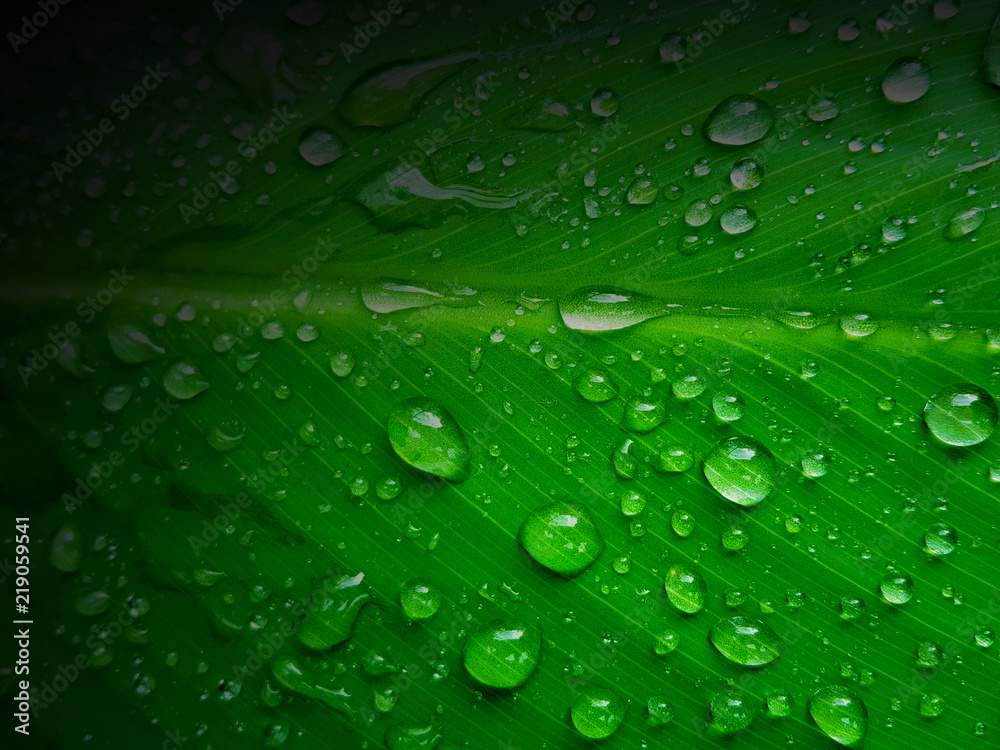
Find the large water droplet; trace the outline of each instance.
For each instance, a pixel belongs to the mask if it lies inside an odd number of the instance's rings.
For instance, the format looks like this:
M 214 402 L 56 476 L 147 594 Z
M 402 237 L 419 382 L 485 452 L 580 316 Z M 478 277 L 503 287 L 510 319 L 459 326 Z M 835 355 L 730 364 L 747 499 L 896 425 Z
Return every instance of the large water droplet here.
M 196 365 L 186 360 L 179 360 L 171 365 L 166 372 L 163 379 L 163 384 L 168 393 L 175 398 L 182 400 L 190 399 L 207 390 L 210 385 Z
M 614 692 L 603 688 L 592 688 L 584 691 L 574 702 L 571 708 L 571 719 L 574 726 L 581 735 L 589 739 L 600 739 L 608 737 L 615 732 L 624 719 L 627 706 L 623 699 Z
M 741 615 L 719 621 L 710 631 L 709 638 L 711 642 L 720 653 L 732 662 L 745 666 L 760 666 L 771 663 L 784 652 L 784 644 L 772 628 L 762 621 Z
M 366 74 L 350 87 L 337 106 L 337 113 L 354 126 L 368 126 L 387 128 L 414 118 L 418 107 L 426 93 L 477 59 L 482 59 L 478 52 L 462 52 L 436 58 L 397 65 Z
M 727 499 L 741 506 L 753 506 L 765 499 L 773 488 L 775 479 L 775 461 L 770 451 L 756 440 L 740 436 L 736 436 L 720 441 L 703 460 L 703 471 L 710 484 Z
M 714 413 L 718 419 L 728 422 L 736 421 L 740 419 L 743 415 L 745 404 L 744 399 L 737 394 L 719 393 L 714 396 L 712 404 Z
M 915 101 L 923 96 L 929 89 L 931 84 L 930 69 L 922 59 L 914 57 L 903 57 L 890 64 L 883 75 L 882 84 L 882 90 L 889 101 L 896 103 L 907 103 Z
M 335 134 L 326 129 L 318 127 L 310 127 L 303 131 L 300 136 L 298 148 L 300 154 L 310 165 L 321 166 L 331 163 L 345 154 L 345 146 Z
M 410 579 L 403 584 L 400 590 L 400 598 L 402 607 L 406 615 L 413 620 L 421 620 L 426 619 L 434 615 L 440 607 L 442 598 L 440 590 L 430 582 L 422 579 Z
M 766 135 L 774 120 L 774 116 L 768 104 L 751 95 L 734 95 L 725 99 L 715 107 L 703 125 L 703 132 L 706 138 L 716 143 L 741 146 L 760 140 Z
M 914 592 L 914 582 L 909 576 L 895 571 L 890 571 L 884 575 L 879 584 L 881 594 L 886 601 L 893 604 L 900 605 L 904 604 L 910 601 Z
M 723 734 L 731 734 L 747 728 L 752 723 L 756 713 L 756 708 L 751 705 L 751 699 L 747 694 L 735 687 L 730 687 L 714 695 L 710 702 L 710 711 L 714 730 Z
M 585 371 L 574 380 L 574 387 L 578 394 L 591 403 L 604 403 L 616 397 L 618 393 L 618 387 L 611 378 L 610 374 L 602 370 L 591 369 Z
M 529 623 L 497 621 L 481 626 L 472 632 L 467 639 L 463 651 L 463 663 L 470 676 L 486 687 L 501 689 L 515 688 L 526 682 L 537 665 L 541 646 L 541 632 L 537 626 Z
M 590 514 L 584 506 L 567 501 L 558 501 L 531 512 L 520 528 L 517 540 L 536 562 L 551 570 L 566 576 L 575 576 L 592 564 L 603 551 L 605 546 L 604 540 Z
M 726 233 L 731 235 L 744 233 L 754 228 L 757 224 L 758 218 L 755 212 L 750 208 L 744 205 L 739 204 L 731 207 L 725 210 L 720 217 L 720 226 Z
M 965 236 L 979 228 L 984 222 L 986 215 L 985 210 L 980 207 L 973 207 L 966 209 L 962 209 L 953 214 L 949 221 L 947 232 L 948 237 L 952 239 L 958 239 Z
M 813 719 L 825 734 L 839 744 L 849 747 L 855 747 L 860 744 L 866 732 L 868 719 L 867 709 L 860 696 L 848 688 L 837 685 L 832 685 L 820 689 L 814 693 L 809 702 L 809 712 Z
M 744 157 L 735 163 L 730 173 L 730 179 L 735 189 L 740 190 L 748 190 L 759 186 L 763 180 L 764 174 L 763 166 L 755 159 L 750 157 Z
M 680 564 L 670 566 L 665 579 L 665 591 L 672 606 L 679 611 L 686 614 L 696 614 L 704 608 L 707 594 L 707 586 L 700 573 L 692 567 Z
M 465 436 L 457 422 L 441 404 L 429 398 L 415 397 L 402 401 L 390 414 L 387 425 L 388 435 L 393 448 L 402 459 L 412 466 L 423 471 L 455 481 L 464 481 L 468 476 L 469 451 Z
M 212 425 L 206 433 L 206 440 L 212 448 L 221 453 L 227 453 L 233 451 L 241 445 L 245 437 L 245 429 L 242 423 L 238 421 L 232 421 Z
M 944 389 L 934 394 L 926 404 L 924 410 L 924 420 L 933 435 L 942 442 L 949 445 L 962 447 L 976 445 L 986 440 L 993 432 L 998 422 L 998 410 L 996 402 L 990 394 L 978 386 L 967 383 L 962 383 Z
M 309 615 L 298 628 L 298 640 L 306 647 L 320 651 L 324 651 L 349 638 L 355 621 L 361 609 L 371 596 L 364 584 L 364 573 L 351 576 L 345 575 L 333 580 L 327 579 L 309 607 Z
M 666 419 L 666 405 L 662 398 L 655 396 L 645 396 L 641 394 L 634 394 L 625 400 L 622 423 L 626 430 L 636 433 L 648 433 L 663 423 Z
M 939 557 L 949 555 L 954 551 L 958 543 L 957 531 L 949 525 L 944 523 L 935 523 L 928 528 L 924 536 L 924 545 L 925 551 L 932 555 Z
M 564 323 L 571 329 L 583 331 L 605 331 L 621 329 L 636 325 L 647 320 L 667 314 L 669 307 L 656 298 L 639 293 L 612 287 L 588 287 L 573 291 L 559 300 L 559 310 Z
M 113 351 L 123 363 L 132 365 L 152 361 L 164 354 L 165 350 L 152 342 L 147 332 L 133 324 L 119 324 L 111 327 L 108 331 L 108 339 Z

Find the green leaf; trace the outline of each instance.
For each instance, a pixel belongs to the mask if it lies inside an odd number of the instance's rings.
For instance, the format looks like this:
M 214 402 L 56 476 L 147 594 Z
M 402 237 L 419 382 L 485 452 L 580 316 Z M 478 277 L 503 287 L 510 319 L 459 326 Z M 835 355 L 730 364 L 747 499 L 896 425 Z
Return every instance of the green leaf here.
M 32 739 L 62 747 L 159 747 L 184 735 L 191 746 L 578 748 L 610 728 L 601 746 L 701 748 L 730 733 L 733 747 L 784 747 L 967 748 L 995 741 L 999 451 L 996 434 L 998 269 L 995 91 L 975 74 L 990 63 L 994 7 L 981 3 L 918 5 L 879 21 L 880 8 L 803 4 L 784 10 L 736 3 L 542 6 L 522 3 L 408 9 L 342 63 L 333 51 L 367 22 L 348 11 L 243 4 L 221 19 L 178 6 L 139 26 L 123 19 L 119 44 L 65 37 L 78 15 L 47 27 L 11 64 L 24 81 L 10 110 L 45 113 L 36 124 L 9 127 L 20 147 L 5 163 L 1 475 L 8 518 L 30 518 Z M 136 59 L 164 58 L 172 73 L 77 162 L 78 143 L 108 114 L 101 92 L 133 91 Z M 712 645 L 717 622 L 765 624 L 767 664 Z M 415 581 L 436 597 L 416 618 L 403 607 L 400 586 Z M 480 629 L 494 622 L 525 637 L 488 643 Z M 341 157 L 311 160 L 318 127 Z

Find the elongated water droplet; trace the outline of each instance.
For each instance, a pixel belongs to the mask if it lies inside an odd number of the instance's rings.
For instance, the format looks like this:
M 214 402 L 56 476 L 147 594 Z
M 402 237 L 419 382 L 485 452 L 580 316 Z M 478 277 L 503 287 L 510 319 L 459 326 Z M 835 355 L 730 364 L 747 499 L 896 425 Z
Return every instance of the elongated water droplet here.
M 696 528 L 696 519 L 692 514 L 683 509 L 676 509 L 671 517 L 671 527 L 678 536 L 682 538 L 689 538 Z
M 120 324 L 111 327 L 108 331 L 109 342 L 115 354 L 123 363 L 133 365 L 155 360 L 165 353 L 164 349 L 154 344 L 146 331 L 132 324 Z
M 657 182 L 647 177 L 637 177 L 630 185 L 627 192 L 627 199 L 630 205 L 647 205 L 654 202 L 660 190 L 659 185 Z
M 463 664 L 470 676 L 484 686 L 499 689 L 507 689 L 517 687 L 525 683 L 537 665 L 541 647 L 541 632 L 537 625 L 519 621 L 495 621 L 479 627 L 468 636 L 463 651 Z
M 603 538 L 588 510 L 582 505 L 567 501 L 558 501 L 531 512 L 520 528 L 517 538 L 520 544 L 536 562 L 553 571 L 569 577 L 579 574 L 595 561 L 606 547 Z
M 848 688 L 837 685 L 832 685 L 820 689 L 814 693 L 809 702 L 809 711 L 812 718 L 823 732 L 836 742 L 847 747 L 857 747 L 863 739 L 867 729 L 868 718 L 867 709 L 860 696 Z
M 428 719 L 423 721 L 407 722 L 393 726 L 386 730 L 385 737 L 385 743 L 388 750 L 406 750 L 431 749 L 437 747 L 443 738 L 436 721 Z
M 404 461 L 420 470 L 458 482 L 464 481 L 468 476 L 469 450 L 465 436 L 457 422 L 441 404 L 429 398 L 415 397 L 401 402 L 390 414 L 387 425 L 388 435 L 394 450 Z
M 985 210 L 979 206 L 966 209 L 962 209 L 953 214 L 949 221 L 947 232 L 948 237 L 952 239 L 958 239 L 967 235 L 979 228 L 984 222 L 986 215 Z
M 741 506 L 753 506 L 765 499 L 774 487 L 775 477 L 775 461 L 770 451 L 756 440 L 740 436 L 736 436 L 720 441 L 703 460 L 703 472 L 710 484 L 727 499 Z
M 707 594 L 707 587 L 700 573 L 692 567 L 680 564 L 670 566 L 665 579 L 665 591 L 672 606 L 679 611 L 686 614 L 696 614 L 704 608 Z
M 127 405 L 131 398 L 132 392 L 131 386 L 127 385 L 114 385 L 106 389 L 102 395 L 101 401 L 103 408 L 110 412 L 117 412 Z
M 942 442 L 949 445 L 963 447 L 979 444 L 991 436 L 997 424 L 998 418 L 998 409 L 994 398 L 982 388 L 967 382 L 948 387 L 934 394 L 928 401 L 924 409 L 924 420 L 933 435 Z
M 298 628 L 298 639 L 304 646 L 319 651 L 324 651 L 348 639 L 361 608 L 370 600 L 371 595 L 364 584 L 364 573 L 359 573 L 353 576 L 345 575 L 332 580 L 327 579 L 316 597 L 314 597 L 309 608 L 309 615 Z
M 718 622 L 710 631 L 709 640 L 721 654 L 731 661 L 737 664 L 756 667 L 771 663 L 784 653 L 785 645 L 771 627 L 762 621 L 752 618 L 739 615 Z
M 890 64 L 883 75 L 882 84 L 882 89 L 886 97 L 890 102 L 899 103 L 907 103 L 915 101 L 923 96 L 929 90 L 931 83 L 930 69 L 922 59 L 914 57 L 903 57 Z
M 658 460 L 654 467 L 659 471 L 674 473 L 682 473 L 690 469 L 694 463 L 694 457 L 690 450 L 684 446 L 674 445 L 661 449 L 658 454 Z
M 571 708 L 571 719 L 574 727 L 582 736 L 591 739 L 600 739 L 608 737 L 615 732 L 624 719 L 626 712 L 626 702 L 612 690 L 601 688 L 589 688 L 576 698 Z
M 612 287 L 588 287 L 573 291 L 559 300 L 559 310 L 564 323 L 573 330 L 586 331 L 607 331 L 631 327 L 647 320 L 667 314 L 669 307 L 656 298 L 639 293 Z
M 387 128 L 416 117 L 418 106 L 428 92 L 481 56 L 476 52 L 462 52 L 431 59 L 397 65 L 364 75 L 347 90 L 337 107 L 337 113 L 353 125 Z
M 703 125 L 703 132 L 706 138 L 716 143 L 740 146 L 758 141 L 766 135 L 774 120 L 774 116 L 770 106 L 761 100 L 751 95 L 734 95 L 725 99 L 715 107 Z

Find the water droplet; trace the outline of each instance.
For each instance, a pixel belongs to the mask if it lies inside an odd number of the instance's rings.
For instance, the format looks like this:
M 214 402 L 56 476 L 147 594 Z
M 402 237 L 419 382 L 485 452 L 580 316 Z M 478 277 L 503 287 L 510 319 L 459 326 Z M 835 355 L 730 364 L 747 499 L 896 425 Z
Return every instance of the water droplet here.
M 665 656 L 675 650 L 680 644 L 680 634 L 676 631 L 670 628 L 665 628 L 655 636 L 653 644 L 653 652 L 659 656 Z
M 584 331 L 607 331 L 630 327 L 650 319 L 665 315 L 668 311 L 666 306 L 658 300 L 647 295 L 611 287 L 587 287 L 572 292 L 559 300 L 559 310 L 563 321 L 570 329 Z
M 716 143 L 741 146 L 760 140 L 766 135 L 774 120 L 774 116 L 768 104 L 750 95 L 734 95 L 725 99 L 715 107 L 703 125 L 703 132 L 706 138 Z
M 736 421 L 742 418 L 745 406 L 744 398 L 736 394 L 720 393 L 713 396 L 713 410 L 717 418 L 723 421 L 729 422 Z
M 594 94 L 591 100 L 591 111 L 596 115 L 603 117 L 607 117 L 617 112 L 620 105 L 620 99 L 616 92 L 610 89 L 599 89 Z
M 775 481 L 775 464 L 773 456 L 768 449 L 755 440 L 740 436 L 735 436 L 719 442 L 704 459 L 703 470 L 705 477 L 714 488 L 727 499 L 741 506 L 753 506 L 766 498 L 773 488 Z
M 618 387 L 612 379 L 609 373 L 603 370 L 591 369 L 585 371 L 574 380 L 574 386 L 577 393 L 587 401 L 593 403 L 604 403 L 613 399 L 618 395 Z
M 839 106 L 834 98 L 821 98 L 810 105 L 807 110 L 807 115 L 811 121 L 820 122 L 831 120 L 839 114 Z
M 212 425 L 206 433 L 206 439 L 210 446 L 220 453 L 227 453 L 233 451 L 241 445 L 245 437 L 245 429 L 242 423 L 238 421 L 232 421 Z
M 525 683 L 537 666 L 541 645 L 541 632 L 537 625 L 524 622 L 508 622 L 497 621 L 478 627 L 468 636 L 463 651 L 463 664 L 470 676 L 484 686 L 499 689 L 507 689 L 517 687 Z
M 648 205 L 654 202 L 658 194 L 660 189 L 657 182 L 647 177 L 639 177 L 632 181 L 627 192 L 627 199 L 629 204 L 634 205 Z
M 914 592 L 914 582 L 909 576 L 895 572 L 888 572 L 880 581 L 879 585 L 881 594 L 886 601 L 890 603 L 899 605 L 904 604 L 910 601 Z
M 319 329 L 314 325 L 307 323 L 303 323 L 296 329 L 296 337 L 303 342 L 308 342 L 316 340 L 319 337 L 320 333 Z
M 664 400 L 658 397 L 648 397 L 641 394 L 633 394 L 625 400 L 622 424 L 628 431 L 636 433 L 648 433 L 666 421 L 666 406 Z
M 442 596 L 440 590 L 431 583 L 422 579 L 410 579 L 403 584 L 400 590 L 400 598 L 402 607 L 407 617 L 413 620 L 424 620 L 434 615 L 440 608 Z
M 683 446 L 677 445 L 672 445 L 659 450 L 658 461 L 654 468 L 660 471 L 674 473 L 682 473 L 690 469 L 694 463 L 694 457 L 690 450 Z
M 588 688 L 577 697 L 571 708 L 571 718 L 573 725 L 582 736 L 591 739 L 603 739 L 614 733 L 625 717 L 627 705 L 614 691 L 601 688 Z
M 923 96 L 929 89 L 931 84 L 930 69 L 922 59 L 914 57 L 903 57 L 890 64 L 883 75 L 882 84 L 882 90 L 889 101 L 896 103 L 907 103 L 915 101 Z
M 331 356 L 330 365 L 333 374 L 340 378 L 347 378 L 351 373 L 355 365 L 355 360 L 353 352 L 342 350 Z
M 469 154 L 466 161 L 466 169 L 470 172 L 479 172 L 485 169 L 486 164 L 483 158 L 480 154 L 474 152 Z
M 907 233 L 906 231 L 907 225 L 906 220 L 901 217 L 895 216 L 891 216 L 884 220 L 882 226 L 882 236 L 885 242 L 890 243 L 898 242 L 905 238 Z
M 838 39 L 843 42 L 848 42 L 857 39 L 861 32 L 857 20 L 852 18 L 843 20 L 837 30 Z
M 596 560 L 604 550 L 605 544 L 599 530 L 587 509 L 580 504 L 567 501 L 558 501 L 531 512 L 520 528 L 517 538 L 520 544 L 536 562 L 553 571 L 568 577 L 578 575 Z
M 165 353 L 164 349 L 152 343 L 146 331 L 134 325 L 128 324 L 119 324 L 111 327 L 108 331 L 109 342 L 116 356 L 125 364 L 133 365 L 153 361 Z
M 841 329 L 847 334 L 854 337 L 866 337 L 877 331 L 878 327 L 874 320 L 866 313 L 857 313 L 857 314 L 846 316 L 840 320 Z
M 420 748 L 435 748 L 440 744 L 442 737 L 437 723 L 432 720 L 409 722 L 393 726 L 386 730 L 385 737 L 385 744 L 388 750 L 416 750 Z
M 767 694 L 766 701 L 767 711 L 770 716 L 777 718 L 785 718 L 791 715 L 793 701 L 791 696 L 783 692 L 777 691 L 773 691 Z
M 181 359 L 170 365 L 163 378 L 163 384 L 168 393 L 175 398 L 182 400 L 190 399 L 210 388 L 210 384 L 205 380 L 197 366 L 190 361 Z
M 329 130 L 319 127 L 310 127 L 301 132 L 298 148 L 300 154 L 310 165 L 321 166 L 331 163 L 343 156 L 346 150 L 344 145 L 336 135 Z
M 724 657 L 739 665 L 756 667 L 771 663 L 784 653 L 785 647 L 782 641 L 769 625 L 756 619 L 739 615 L 721 620 L 710 631 L 709 640 Z
M 763 166 L 756 159 L 749 157 L 745 157 L 738 160 L 734 165 L 730 173 L 730 179 L 735 189 L 740 190 L 747 190 L 752 189 L 760 185 L 764 176 L 764 171 Z
M 749 727 L 755 717 L 756 709 L 751 705 L 750 698 L 741 690 L 734 687 L 730 687 L 714 695 L 710 702 L 711 725 L 715 731 L 724 734 L 730 734 L 740 731 Z
M 337 106 L 337 113 L 354 126 L 388 128 L 416 117 L 418 107 L 428 92 L 481 56 L 475 52 L 462 52 L 435 58 L 400 64 L 365 74 L 348 89 Z
M 924 420 L 933 435 L 942 442 L 949 445 L 962 447 L 976 445 L 990 437 L 996 427 L 998 419 L 998 409 L 995 401 L 989 393 L 973 384 L 964 383 L 948 387 L 934 394 L 926 404 L 924 410 Z
M 633 490 L 625 490 L 622 494 L 620 502 L 620 508 L 623 514 L 627 516 L 635 516 L 642 512 L 646 506 L 647 502 L 647 498 L 645 494 L 639 491 Z
M 829 468 L 830 462 L 830 458 L 828 454 L 820 451 L 811 451 L 802 458 L 801 464 L 803 472 L 808 476 L 815 478 L 825 476 Z
M 404 461 L 420 470 L 458 482 L 464 481 L 468 476 L 469 450 L 465 436 L 457 422 L 441 404 L 429 398 L 415 397 L 402 401 L 390 414 L 387 425 L 388 435 L 394 450 Z
M 54 568 L 62 572 L 75 572 L 79 567 L 82 556 L 82 543 L 79 529 L 75 523 L 69 522 L 59 527 L 53 538 L 50 554 L 50 559 Z
M 713 212 L 712 207 L 706 200 L 696 200 L 689 205 L 686 210 L 684 216 L 685 222 L 690 226 L 694 227 L 703 225 L 711 220 Z
M 720 226 L 726 233 L 732 235 L 746 232 L 754 228 L 757 224 L 758 218 L 755 212 L 750 208 L 744 205 L 738 204 L 724 211 L 720 217 Z
M 682 61 L 686 56 L 686 51 L 682 36 L 675 33 L 663 36 L 659 44 L 659 52 L 661 61 L 666 63 Z
M 950 219 L 947 231 L 948 237 L 952 239 L 958 239 L 967 235 L 979 228 L 983 223 L 986 217 L 985 210 L 980 207 L 973 207 L 965 209 L 961 209 L 954 213 Z
M 920 699 L 919 710 L 921 716 L 927 718 L 933 718 L 942 714 L 944 710 L 944 702 L 942 698 L 936 694 L 923 694 Z
M 944 523 L 935 523 L 928 528 L 924 535 L 924 548 L 926 552 L 938 557 L 949 555 L 954 551 L 958 543 L 957 531 L 952 527 Z
M 695 375 L 687 375 L 673 381 L 671 384 L 672 393 L 677 399 L 687 400 L 695 398 L 703 393 L 707 386 L 705 378 Z
M 385 278 L 380 278 L 365 283 L 361 291 L 363 302 L 368 309 L 380 313 L 387 313 L 405 309 L 423 307 L 443 303 L 446 299 L 444 295 L 431 289 L 414 285 L 402 280 Z
M 938 0 L 934 3 L 933 12 L 935 20 L 941 21 L 950 19 L 954 17 L 958 14 L 960 7 L 960 0 Z
M 383 501 L 391 501 L 400 495 L 402 491 L 402 484 L 398 477 L 383 477 L 376 482 L 376 494 L 379 499 Z
M 308 648 L 320 651 L 325 651 L 349 638 L 354 624 L 361 609 L 372 597 L 364 583 L 364 573 L 359 573 L 353 576 L 345 575 L 333 580 L 327 579 L 312 600 L 309 610 L 309 616 L 298 626 L 298 637 L 300 642 Z
M 744 528 L 737 526 L 730 526 L 723 531 L 720 538 L 723 547 L 728 551 L 738 551 L 744 548 L 747 544 L 749 540 L 749 536 Z
M 707 586 L 700 573 L 686 565 L 678 564 L 670 567 L 665 578 L 665 591 L 672 606 L 680 612 L 687 614 L 695 614 L 701 611 L 704 607 L 707 595 Z
M 663 696 L 651 696 L 647 701 L 646 707 L 647 711 L 647 725 L 653 727 L 660 727 L 670 723 L 674 717 L 674 710 L 672 704 Z
M 671 517 L 671 527 L 678 536 L 682 538 L 689 538 L 696 528 L 696 519 L 692 514 L 682 509 L 676 509 Z
M 859 695 L 848 688 L 837 685 L 830 685 L 815 692 L 809 702 L 809 712 L 813 719 L 825 734 L 839 744 L 849 747 L 855 747 L 860 744 L 866 732 L 868 720 L 867 708 Z
M 110 412 L 116 412 L 120 410 L 130 401 L 132 393 L 132 388 L 128 385 L 114 385 L 107 388 L 102 395 L 101 402 L 104 409 Z

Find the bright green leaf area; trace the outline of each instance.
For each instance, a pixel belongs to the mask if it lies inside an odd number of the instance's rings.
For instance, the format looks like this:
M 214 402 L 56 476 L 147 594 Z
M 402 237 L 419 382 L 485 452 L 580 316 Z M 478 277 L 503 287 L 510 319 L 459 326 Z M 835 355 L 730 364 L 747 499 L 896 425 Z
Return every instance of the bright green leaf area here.
M 33 740 L 61 748 L 161 747 L 167 730 L 190 737 L 184 748 L 591 747 L 570 722 L 570 706 L 587 691 L 613 691 L 629 708 L 603 748 L 715 746 L 707 708 L 730 684 L 740 687 L 740 728 L 725 742 L 732 748 L 836 747 L 815 721 L 837 722 L 837 709 L 809 699 L 856 695 L 869 717 L 863 747 L 953 750 L 995 746 L 1000 732 L 996 631 L 1000 604 L 1000 436 L 977 418 L 957 446 L 938 440 L 923 421 L 928 399 L 957 385 L 1000 396 L 1000 240 L 993 156 L 1000 150 L 1000 91 L 976 76 L 997 6 L 966 0 L 953 18 L 936 21 L 930 2 L 879 34 L 876 5 L 711 3 L 692 9 L 597 3 L 554 22 L 531 1 L 425 10 L 411 27 L 388 27 L 347 65 L 335 51 L 354 25 L 339 9 L 313 28 L 291 26 L 281 7 L 242 5 L 238 19 L 203 21 L 207 43 L 226 52 L 192 65 L 115 133 L 116 162 L 87 161 L 59 188 L 33 179 L 50 167 L 51 153 L 24 156 L 34 198 L 4 206 L 7 253 L 1 286 L 5 342 L 0 368 L 0 450 L 6 519 L 32 517 L 33 688 L 46 703 L 32 723 Z M 525 553 L 517 534 L 531 513 L 563 500 L 583 504 L 604 549 L 573 578 Z M 520 688 L 487 690 L 463 666 L 462 649 L 475 629 L 496 621 L 521 623 L 542 635 L 537 664 Z M 773 488 L 752 508 L 727 501 L 706 479 L 702 464 L 714 445 L 737 435 L 757 441 L 774 456 Z M 742 147 L 709 142 L 701 125 L 721 100 L 747 93 L 768 104 L 775 120 L 762 138 Z M 739 616 L 761 621 L 781 639 L 781 658 L 752 670 L 726 658 L 708 640 L 713 624 Z M 386 425 L 405 399 L 428 399 L 449 414 L 445 437 L 428 444 Z M 917 56 L 928 65 L 931 87 L 905 105 L 887 102 L 880 77 L 896 59 Z M 300 115 L 251 162 L 238 153 L 234 124 L 265 125 L 276 96 Z M 185 221 L 182 209 L 215 168 L 212 157 L 240 160 L 239 190 Z M 684 616 L 668 604 L 663 584 L 671 565 L 696 571 L 706 585 L 704 609 Z M 341 158 L 320 167 L 299 155 L 298 134 L 319 125 L 345 144 Z M 399 590 L 413 578 L 440 592 L 440 608 L 424 620 L 406 616 Z M 660 60 L 660 38 L 703 26 L 708 40 L 679 64 Z M 26 376 L 26 357 L 71 323 L 82 330 L 72 347 Z M 268 71 L 238 39 L 249 27 L 283 42 L 282 65 Z M 369 69 L 434 58 L 393 77 L 410 85 L 382 98 Z M 627 403 L 664 403 L 663 423 L 628 432 Z M 729 170 L 749 156 L 764 170 L 761 184 L 736 192 Z M 925 533 L 944 522 L 956 546 L 946 557 L 925 552 Z M 894 607 L 879 592 L 884 577 L 913 580 L 912 598 Z M 730 235 L 719 219 L 738 204 L 754 211 L 756 226 Z M 655 201 L 629 204 L 627 190 L 638 175 L 663 186 Z M 136 277 L 107 304 L 89 302 L 122 267 Z M 673 706 L 672 722 L 654 728 L 643 709 L 654 698 Z M 720 394 L 743 405 L 738 420 L 717 419 L 712 400 Z M 618 94 L 617 112 L 595 114 L 590 100 L 603 87 Z M 925 641 L 939 646 L 940 667 L 920 670 L 914 656 Z M 146 142 L 163 117 L 184 125 L 156 147 Z M 706 201 L 713 218 L 693 227 L 683 217 L 691 202 Z M 724 551 L 719 538 L 736 526 L 751 540 L 739 551 Z M 788 717 L 762 711 L 769 693 L 792 697 Z M 681 447 L 695 460 L 663 473 L 659 459 Z M 649 500 L 635 516 L 622 514 L 621 498 L 636 491 Z M 184 57 L 183 39 L 157 38 L 157 54 Z M 678 508 L 698 521 L 683 539 L 670 526 Z M 87 666 L 62 689 L 54 680 L 79 656 Z M 669 628 L 681 645 L 660 657 L 652 645 Z M 601 326 L 589 317 L 595 304 L 621 306 Z M 864 601 L 857 619 L 841 618 L 841 599 Z M 919 711 L 933 693 L 945 710 L 930 720 Z M 628 441 L 628 471 L 616 471 L 610 458 Z M 858 39 L 837 39 L 846 17 L 857 18 Z M 811 26 L 793 35 L 789 16 L 804 9 Z M 800 468 L 819 453 L 827 470 L 811 477 Z M 492 677 L 516 684 L 521 670 L 495 667 Z M 220 78 L 207 94 L 194 87 L 207 71 Z M 196 101 L 196 113 L 172 108 L 180 95 Z M 86 187 L 98 175 L 111 187 L 103 196 Z M 372 100 L 341 103 L 353 85 Z M 742 20 L 715 24 L 724 9 Z

